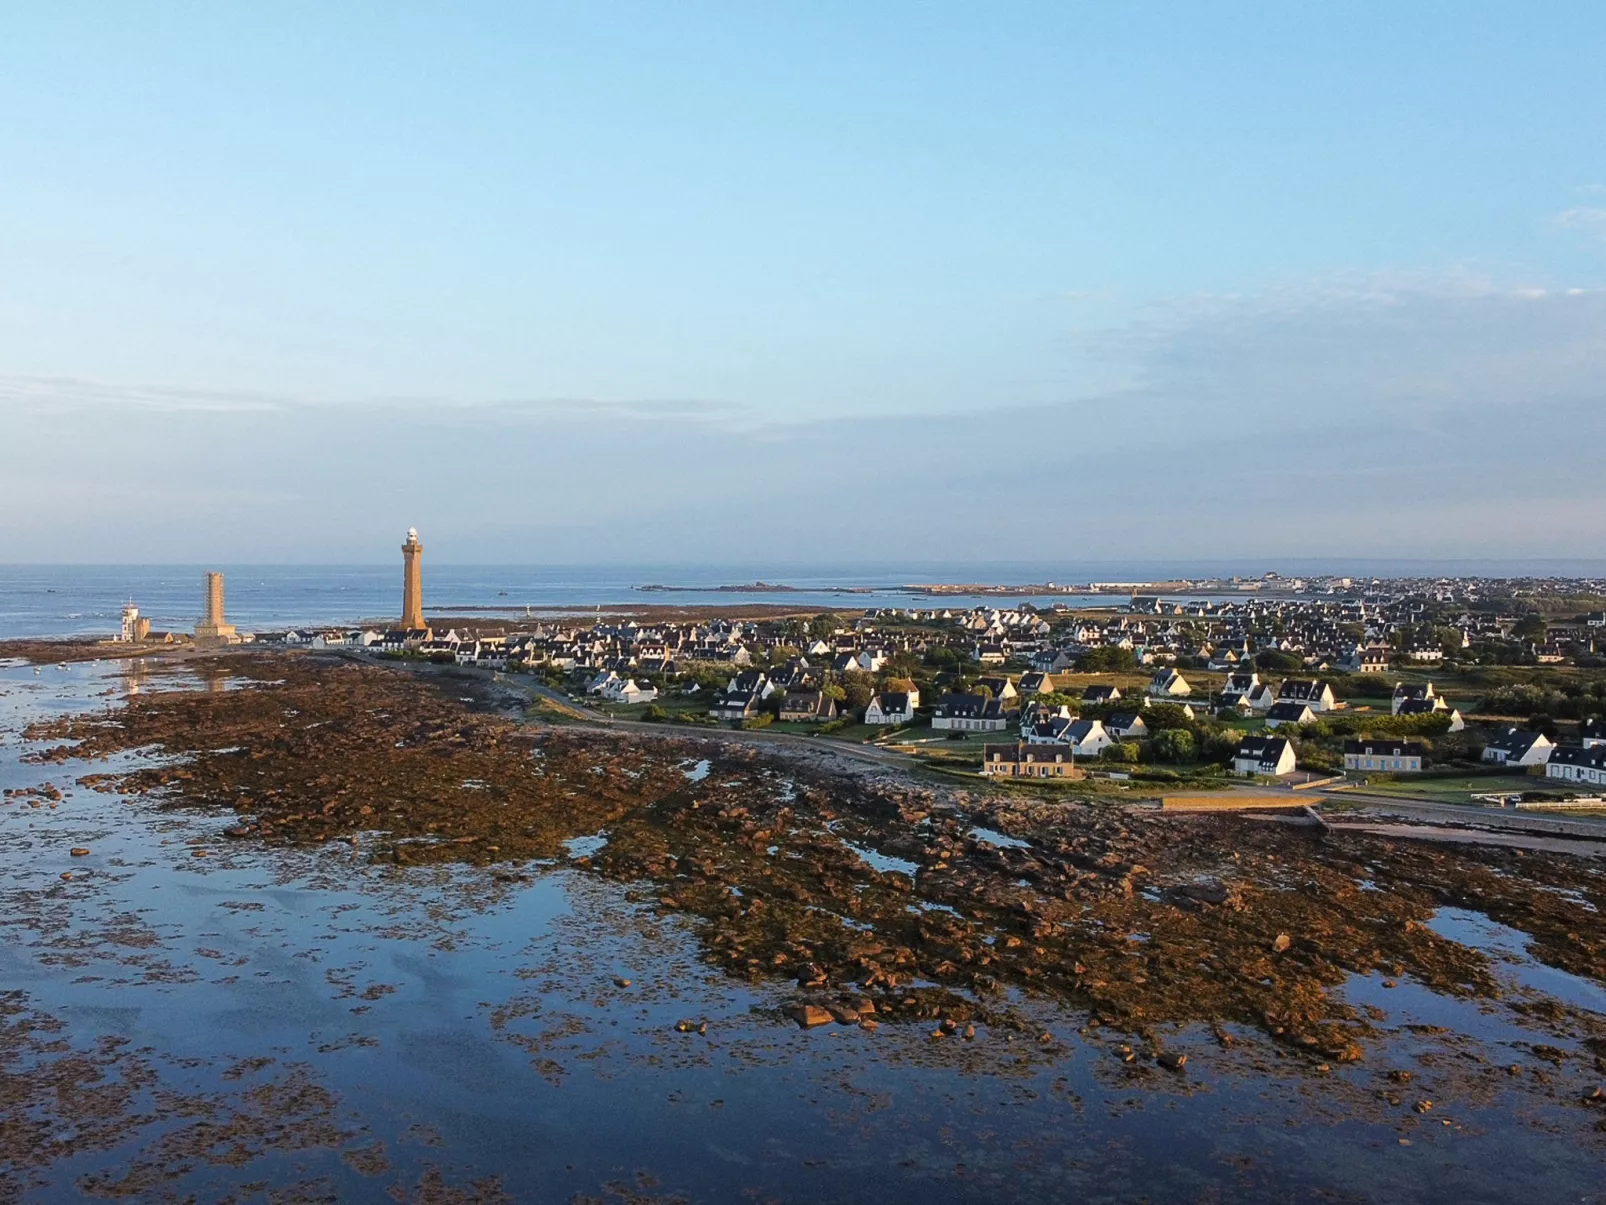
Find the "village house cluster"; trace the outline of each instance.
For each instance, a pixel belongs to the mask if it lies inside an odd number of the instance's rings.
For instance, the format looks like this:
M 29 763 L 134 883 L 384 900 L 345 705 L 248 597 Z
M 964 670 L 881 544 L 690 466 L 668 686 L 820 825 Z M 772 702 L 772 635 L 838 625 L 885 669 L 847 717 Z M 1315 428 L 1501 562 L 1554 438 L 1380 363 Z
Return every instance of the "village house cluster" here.
M 986 746 L 983 773 L 1019 777 L 1072 778 L 1113 746 L 1150 739 L 1149 707 L 1163 702 L 1190 721 L 1198 714 L 1259 720 L 1260 731 L 1243 738 L 1229 760 L 1234 772 L 1275 777 L 1293 772 L 1297 753 L 1289 737 L 1343 707 L 1329 678 L 1474 661 L 1501 664 L 1591 663 L 1606 632 L 1606 617 L 1594 612 L 1560 624 L 1537 620 L 1518 595 L 1474 581 L 1346 583 L 1341 593 L 1330 579 L 1320 594 L 1166 600 L 1135 595 L 1120 612 L 1091 613 L 1071 607 L 884 608 L 803 618 L 664 621 L 553 619 L 509 627 L 496 624 L 292 631 L 265 637 L 292 646 L 418 656 L 465 666 L 538 673 L 599 701 L 626 706 L 696 698 L 707 721 L 748 725 L 773 720 L 826 727 L 851 722 L 894 729 L 926 720 L 936 733 L 1008 735 L 1012 743 Z M 1520 727 L 1492 738 L 1483 755 L 1490 763 L 1547 767 L 1546 773 L 1584 783 L 1606 782 L 1606 741 L 1562 747 Z M 1363 738 L 1343 744 L 1343 769 L 1359 773 L 1416 773 L 1428 767 L 1427 750 L 1418 740 Z M 1085 687 L 1076 706 L 1041 700 L 1054 692 L 1054 675 L 1076 670 L 1144 671 L 1149 684 L 1128 698 L 1107 682 Z M 1396 685 L 1390 715 L 1442 717 L 1444 731 L 1460 732 L 1466 721 L 1427 682 Z M 1211 689 L 1195 686 L 1207 673 Z

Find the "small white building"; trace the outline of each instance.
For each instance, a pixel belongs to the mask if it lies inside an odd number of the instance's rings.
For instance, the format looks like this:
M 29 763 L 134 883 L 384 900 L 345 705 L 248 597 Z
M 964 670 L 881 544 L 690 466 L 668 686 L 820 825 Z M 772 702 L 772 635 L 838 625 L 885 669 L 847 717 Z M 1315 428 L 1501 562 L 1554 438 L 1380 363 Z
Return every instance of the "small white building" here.
M 1489 763 L 1507 766 L 1530 766 L 1546 764 L 1554 747 L 1554 743 L 1541 734 L 1512 726 L 1488 743 L 1482 751 L 1482 760 Z
M 1277 696 L 1277 703 L 1302 703 L 1309 707 L 1311 711 L 1319 714 L 1333 709 L 1337 699 L 1329 684 L 1323 680 L 1288 679 L 1281 684 Z
M 1149 736 L 1149 729 L 1141 714 L 1135 712 L 1111 714 L 1105 722 L 1106 729 L 1118 739 L 1141 739 Z
M 1598 744 L 1587 746 L 1575 746 L 1557 747 L 1551 753 L 1546 765 L 1546 778 L 1597 786 L 1606 785 L 1606 745 Z
M 1192 687 L 1175 668 L 1168 668 L 1157 672 L 1152 676 L 1148 691 L 1150 696 L 1161 699 L 1169 699 L 1189 696 L 1192 692 Z
M 616 679 L 604 687 L 599 693 L 604 699 L 625 705 L 652 702 L 659 696 L 656 687 L 638 685 L 633 678 Z
M 919 703 L 919 691 L 909 692 L 886 692 L 873 696 L 865 711 L 864 722 L 871 725 L 892 725 L 912 723 Z
M 1300 702 L 1277 702 L 1266 715 L 1264 722 L 1265 726 L 1273 729 L 1286 724 L 1299 726 L 1314 723 L 1316 718 L 1314 713 L 1308 704 Z
M 1241 741 L 1233 757 L 1232 768 L 1234 773 L 1245 775 L 1279 776 L 1293 772 L 1296 767 L 1296 757 L 1292 744 L 1284 737 L 1246 736 Z
M 1000 700 L 969 694 L 949 694 L 939 701 L 933 713 L 932 728 L 938 730 L 977 731 L 1002 731 L 1009 725 L 1012 712 L 1006 712 Z

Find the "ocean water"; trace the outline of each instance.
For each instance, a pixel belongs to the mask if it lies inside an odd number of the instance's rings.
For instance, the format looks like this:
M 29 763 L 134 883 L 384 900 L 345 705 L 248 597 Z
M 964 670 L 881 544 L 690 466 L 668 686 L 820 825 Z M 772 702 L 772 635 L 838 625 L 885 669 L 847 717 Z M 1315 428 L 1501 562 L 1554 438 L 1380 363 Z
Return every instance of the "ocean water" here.
M 125 602 L 134 601 L 156 630 L 191 630 L 204 608 L 205 572 L 217 568 L 225 574 L 227 619 L 243 630 L 267 630 L 396 618 L 401 606 L 402 566 L 396 565 L 238 566 L 0 566 L 0 638 L 114 634 Z M 1045 580 L 1030 575 L 1042 567 L 998 566 L 982 577 L 958 576 L 941 566 L 899 566 L 793 570 L 768 566 L 643 565 L 639 566 L 487 566 L 424 565 L 425 613 L 456 616 L 498 607 L 494 615 L 519 614 L 524 607 L 584 610 L 624 606 L 780 603 L 802 607 L 928 605 L 927 601 L 898 587 L 921 582 L 1025 583 Z M 761 581 L 793 588 L 763 593 L 718 591 L 717 586 Z M 1037 601 L 1065 601 L 1074 605 L 1110 605 L 1108 598 L 1050 596 Z M 695 588 L 660 592 L 639 589 L 653 584 Z M 969 605 L 981 598 L 942 599 L 942 605 Z M 841 594 L 835 590 L 877 587 L 873 594 Z
M 675 563 L 583 566 L 437 564 L 425 559 L 425 613 L 455 616 L 485 608 L 603 608 L 647 604 L 688 605 L 778 603 L 802 607 L 943 605 L 958 606 L 1000 602 L 999 596 L 923 596 L 901 588 L 913 583 L 1019 584 L 1157 581 L 1209 577 L 1256 577 L 1273 568 L 1287 576 L 1606 576 L 1606 561 L 1343 561 L 1337 560 L 1035 563 L 899 562 L 837 565 Z M 0 564 L 0 638 L 83 636 L 115 633 L 124 604 L 133 600 L 157 630 L 191 630 L 203 610 L 205 573 L 212 568 L 225 572 L 228 620 L 245 631 L 351 623 L 397 617 L 401 603 L 400 559 L 385 565 L 233 565 L 97 566 Z M 1104 607 L 1123 596 L 1018 595 L 1016 601 Z M 760 581 L 793 587 L 772 593 L 720 592 L 713 587 Z M 639 587 L 652 583 L 694 589 L 645 593 Z M 874 593 L 845 595 L 834 591 L 867 587 Z

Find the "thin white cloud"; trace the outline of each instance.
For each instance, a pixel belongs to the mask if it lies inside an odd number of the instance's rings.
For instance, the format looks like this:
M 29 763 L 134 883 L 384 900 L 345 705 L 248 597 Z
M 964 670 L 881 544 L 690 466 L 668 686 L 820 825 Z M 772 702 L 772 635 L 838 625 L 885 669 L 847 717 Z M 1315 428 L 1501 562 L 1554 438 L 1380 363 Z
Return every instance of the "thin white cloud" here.
M 197 389 L 145 384 L 124 384 L 80 378 L 0 374 L 0 407 L 42 413 L 127 410 L 160 413 L 300 413 L 308 416 L 334 410 L 399 414 L 445 411 L 538 416 L 553 419 L 580 418 L 686 420 L 744 422 L 752 420 L 753 408 L 738 403 L 694 398 L 635 399 L 559 398 L 482 399 L 426 396 L 383 396 L 348 399 L 314 397 L 225 389 Z
M 1590 206 L 1578 206 L 1567 209 L 1553 218 L 1553 223 L 1561 229 L 1580 233 L 1594 240 L 1606 242 L 1606 208 Z
M 1606 443 L 1606 293 L 1466 273 L 1345 277 L 1251 293 L 1183 299 L 1118 329 L 1074 336 L 1079 351 L 1118 363 L 1129 389 L 1045 406 L 998 405 L 956 413 L 757 421 L 744 405 L 695 399 L 314 400 L 0 377 L 9 435 L 31 451 L 0 474 L 0 560 L 211 559 L 369 559 L 387 554 L 399 523 L 427 529 L 439 554 L 460 561 L 948 560 L 955 563 L 1278 553 L 1436 556 L 1483 554 L 1605 556 L 1606 489 L 1595 451 Z M 125 545 L 125 514 L 137 514 L 138 549 Z M 104 422 L 120 412 L 140 415 L 137 423 Z
M 246 391 L 229 390 L 207 391 L 155 386 L 118 384 L 71 377 L 44 377 L 0 374 L 0 406 L 37 411 L 64 412 L 103 408 L 117 408 L 159 412 L 264 412 L 280 410 L 294 403 L 294 399 Z

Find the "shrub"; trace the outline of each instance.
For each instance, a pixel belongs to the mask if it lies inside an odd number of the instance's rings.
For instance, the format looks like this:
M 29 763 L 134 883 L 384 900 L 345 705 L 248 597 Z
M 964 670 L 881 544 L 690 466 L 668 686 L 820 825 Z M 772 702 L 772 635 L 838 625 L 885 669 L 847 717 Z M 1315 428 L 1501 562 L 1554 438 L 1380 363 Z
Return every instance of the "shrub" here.
M 1192 733 L 1182 728 L 1168 728 L 1157 733 L 1150 743 L 1153 756 L 1159 761 L 1181 764 L 1192 760 L 1196 752 L 1196 744 Z

